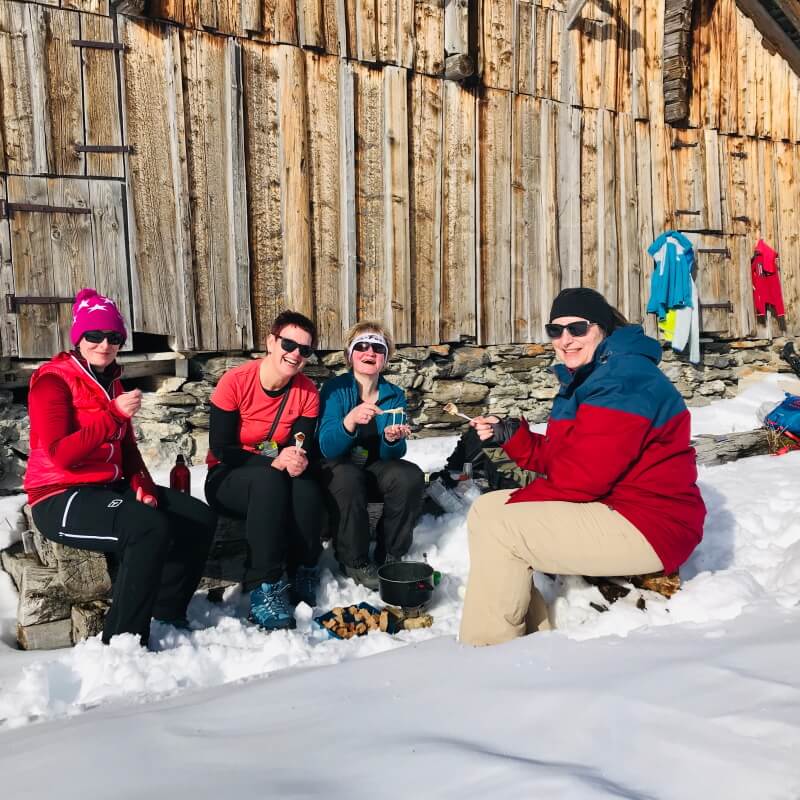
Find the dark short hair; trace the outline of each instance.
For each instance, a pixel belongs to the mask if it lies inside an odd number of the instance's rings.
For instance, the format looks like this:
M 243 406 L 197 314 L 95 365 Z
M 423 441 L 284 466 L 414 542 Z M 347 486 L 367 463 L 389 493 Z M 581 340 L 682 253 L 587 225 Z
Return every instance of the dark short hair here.
M 318 343 L 318 334 L 317 329 L 313 321 L 301 313 L 290 310 L 284 310 L 275 318 L 271 326 L 270 332 L 273 336 L 278 337 L 283 329 L 288 326 L 295 326 L 307 332 L 311 337 L 311 347 L 315 349 Z

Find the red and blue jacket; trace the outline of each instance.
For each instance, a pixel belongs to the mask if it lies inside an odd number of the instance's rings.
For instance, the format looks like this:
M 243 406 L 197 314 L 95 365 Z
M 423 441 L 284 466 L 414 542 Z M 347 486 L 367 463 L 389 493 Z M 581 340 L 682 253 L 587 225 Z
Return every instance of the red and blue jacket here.
M 571 502 L 602 502 L 628 519 L 647 538 L 668 573 L 677 570 L 701 540 L 706 509 L 698 487 L 694 450 L 690 445 L 690 415 L 680 395 L 658 366 L 662 347 L 636 324 L 618 328 L 598 346 L 592 361 L 571 373 L 563 364 L 554 369 L 562 385 L 553 405 L 545 436 L 530 431 L 525 420 L 503 449 L 519 465 L 542 476 L 513 494 L 508 502 L 564 501 Z

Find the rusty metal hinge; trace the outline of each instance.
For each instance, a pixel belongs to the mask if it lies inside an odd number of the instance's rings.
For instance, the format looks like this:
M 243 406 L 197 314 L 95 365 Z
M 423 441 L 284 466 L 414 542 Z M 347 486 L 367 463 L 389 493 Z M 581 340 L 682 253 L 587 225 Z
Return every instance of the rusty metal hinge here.
M 85 207 L 70 207 L 54 206 L 42 204 L 20 203 L 11 203 L 0 199 L 0 218 L 10 218 L 15 212 L 36 213 L 56 213 L 79 214 L 92 214 L 92 209 Z
M 74 149 L 76 153 L 114 154 L 118 153 L 129 154 L 134 152 L 133 146 L 129 145 L 85 145 L 75 144 Z
M 730 157 L 735 158 L 741 159 L 745 159 L 749 157 L 748 156 L 746 152 L 735 151 L 730 153 Z
M 73 39 L 70 44 L 75 47 L 90 49 L 94 49 L 114 51 L 122 51 L 125 49 L 125 45 L 121 43 L 109 42 L 94 40 L 89 40 Z
M 24 296 L 18 296 L 9 293 L 5 295 L 5 302 L 6 312 L 10 314 L 14 314 L 18 313 L 18 306 L 23 305 L 41 305 L 72 304 L 74 301 L 74 297 L 65 298 L 49 296 L 44 297 Z
M 726 310 L 730 313 L 734 312 L 733 304 L 730 300 L 725 302 L 703 303 L 699 303 L 699 307 L 701 310 L 706 309 L 715 309 Z
M 697 248 L 696 251 L 698 253 L 713 254 L 718 254 L 723 256 L 726 258 L 730 258 L 731 256 L 729 248 L 724 247 L 722 248 Z
M 671 144 L 671 149 L 675 150 L 676 149 L 697 147 L 699 142 L 686 142 L 676 141 Z
M 750 220 L 749 216 L 745 215 L 740 215 L 736 216 L 732 216 L 732 221 L 748 222 L 750 222 Z
M 696 210 L 676 209 L 675 212 L 676 215 L 697 216 L 701 215 L 701 210 Z

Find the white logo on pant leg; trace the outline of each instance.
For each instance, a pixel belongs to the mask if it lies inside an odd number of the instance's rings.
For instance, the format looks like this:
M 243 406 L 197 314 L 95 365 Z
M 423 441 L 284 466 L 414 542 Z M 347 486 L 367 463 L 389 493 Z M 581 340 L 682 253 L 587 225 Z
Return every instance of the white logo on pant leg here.
M 112 508 L 120 506 L 123 502 L 123 500 L 121 499 L 114 499 L 109 503 L 107 507 Z

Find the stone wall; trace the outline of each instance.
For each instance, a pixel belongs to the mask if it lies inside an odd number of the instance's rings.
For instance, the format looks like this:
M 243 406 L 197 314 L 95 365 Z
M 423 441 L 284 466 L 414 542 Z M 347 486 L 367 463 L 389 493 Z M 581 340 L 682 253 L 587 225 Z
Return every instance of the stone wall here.
M 523 414 L 534 423 L 545 420 L 558 385 L 549 368 L 553 362 L 553 350 L 548 344 L 478 347 L 464 344 L 400 348 L 385 371 L 389 378 L 407 391 L 410 422 L 420 436 L 458 431 L 461 421 L 444 413 L 441 405 L 452 400 L 465 413 L 471 415 L 486 411 L 503 416 Z M 163 377 L 146 379 L 143 405 L 134 423 L 146 463 L 152 468 L 171 465 L 180 451 L 198 463 L 204 458 L 208 445 L 209 398 L 215 384 L 226 370 L 250 358 L 246 356 L 205 356 L 192 358 L 189 378 Z M 740 379 L 757 371 L 790 371 L 778 355 L 786 339 L 705 343 L 701 365 L 692 365 L 671 350 L 665 350 L 661 368 L 691 406 L 705 405 L 715 399 L 736 396 Z M 8 391 L 0 391 L 0 494 L 20 491 L 29 434 L 25 406 Z M 345 369 L 340 351 L 313 357 L 305 372 L 317 383 Z

